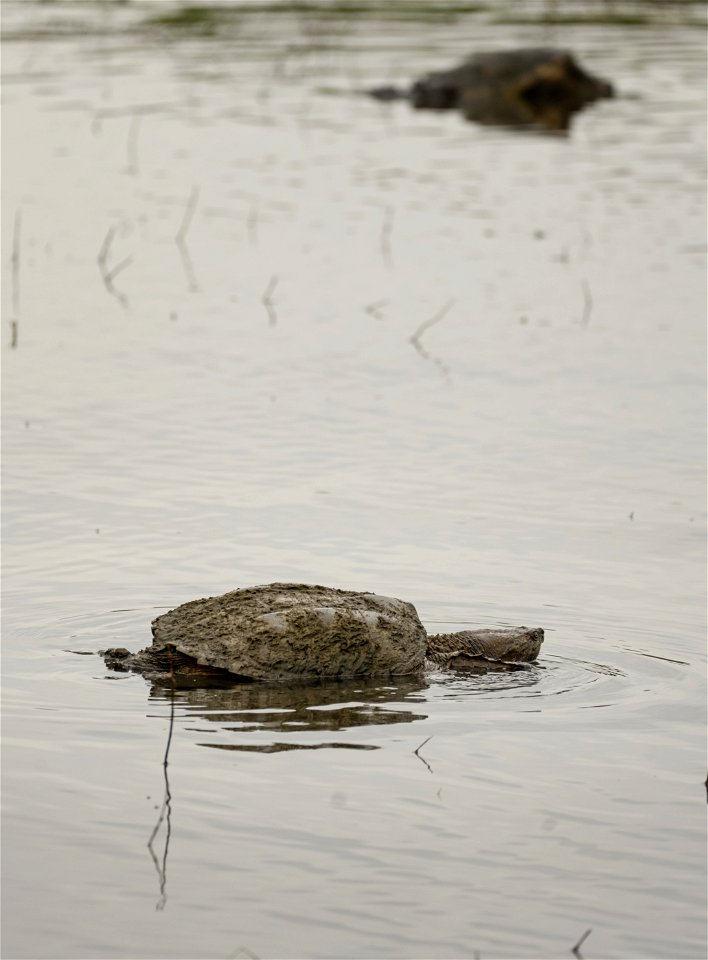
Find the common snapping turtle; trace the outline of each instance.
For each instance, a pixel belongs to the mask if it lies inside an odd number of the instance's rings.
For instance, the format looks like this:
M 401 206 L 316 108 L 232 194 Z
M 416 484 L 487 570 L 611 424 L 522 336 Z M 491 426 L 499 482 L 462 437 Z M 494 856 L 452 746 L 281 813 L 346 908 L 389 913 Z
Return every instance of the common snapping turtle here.
M 164 679 L 204 683 L 234 680 L 307 680 L 361 676 L 404 676 L 421 672 L 427 660 L 436 666 L 502 668 L 537 659 L 544 633 L 541 628 L 486 629 L 428 636 L 412 604 L 376 594 L 291 583 L 276 583 L 231 591 L 220 596 L 188 602 L 156 618 L 152 623 L 153 645 L 134 655 L 124 648 L 114 648 L 102 652 L 108 668 L 139 673 L 154 681 Z
M 553 131 L 564 131 L 568 129 L 572 115 L 594 101 L 615 96 L 611 83 L 585 72 L 569 51 L 549 47 L 500 51 L 474 55 L 452 69 L 430 73 L 418 80 L 406 91 L 388 85 L 368 92 L 379 100 L 408 99 L 416 109 L 445 110 L 459 108 L 467 120 L 479 123 Z

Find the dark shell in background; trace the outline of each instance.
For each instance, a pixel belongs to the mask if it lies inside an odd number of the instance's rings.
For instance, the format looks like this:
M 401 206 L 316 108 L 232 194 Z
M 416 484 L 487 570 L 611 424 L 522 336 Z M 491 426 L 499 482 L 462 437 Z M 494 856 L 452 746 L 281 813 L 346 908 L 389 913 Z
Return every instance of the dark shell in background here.
M 574 114 L 595 101 L 615 96 L 611 83 L 585 71 L 569 51 L 547 48 L 501 51 L 475 55 L 450 70 L 432 72 L 417 80 L 408 92 L 399 94 L 408 98 L 416 109 L 444 110 L 459 109 L 468 120 L 482 124 L 561 132 L 568 130 Z M 398 98 L 396 88 L 383 87 L 370 92 L 378 99 L 388 101 Z

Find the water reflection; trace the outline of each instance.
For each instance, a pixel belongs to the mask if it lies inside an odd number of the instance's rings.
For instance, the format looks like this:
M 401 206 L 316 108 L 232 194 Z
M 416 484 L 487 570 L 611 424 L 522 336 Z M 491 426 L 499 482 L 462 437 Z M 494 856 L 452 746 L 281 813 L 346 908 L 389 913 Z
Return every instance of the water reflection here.
M 158 876 L 160 896 L 156 906 L 157 911 L 163 910 L 167 901 L 167 863 L 171 834 L 172 796 L 169 779 L 168 770 L 169 756 L 174 727 L 175 711 L 175 687 L 172 681 L 169 694 L 170 700 L 170 714 L 167 739 L 162 763 L 164 780 L 164 793 L 163 800 L 157 820 L 148 841 L 147 846 Z M 164 845 L 160 856 L 155 852 L 154 844 L 164 821 L 165 831 Z
M 174 700 L 185 711 L 184 718 L 207 721 L 208 726 L 189 726 L 189 730 L 211 734 L 275 735 L 278 739 L 258 740 L 250 736 L 248 743 L 202 742 L 202 746 L 250 752 L 272 753 L 300 749 L 307 750 L 327 748 L 352 749 L 379 749 L 376 745 L 328 739 L 312 741 L 311 734 L 334 732 L 343 733 L 353 728 L 413 722 L 426 719 L 428 714 L 407 708 L 409 704 L 422 703 L 427 683 L 422 677 L 408 677 L 394 682 L 361 678 L 312 684 L 235 684 L 229 687 L 178 689 Z M 152 701 L 171 699 L 172 688 L 153 683 L 150 694 Z
M 377 745 L 349 743 L 343 742 L 325 742 L 314 744 L 304 744 L 285 742 L 275 742 L 267 745 L 249 744 L 227 744 L 203 743 L 199 745 L 218 749 L 245 752 L 276 753 L 299 750 L 315 750 L 332 748 L 367 751 L 381 749 Z
M 169 701 L 170 707 L 168 730 L 162 763 L 164 782 L 163 801 L 147 845 L 158 878 L 159 892 L 156 910 L 164 910 L 167 902 L 167 865 L 172 828 L 172 795 L 168 769 L 177 706 L 184 709 L 180 719 L 198 717 L 221 727 L 221 731 L 253 734 L 274 732 L 287 735 L 326 731 L 345 731 L 353 727 L 413 722 L 426 719 L 428 715 L 412 710 L 386 707 L 381 704 L 420 703 L 427 684 L 422 678 L 405 678 L 394 683 L 356 679 L 304 685 L 238 683 L 228 687 L 179 689 L 173 673 L 171 682 L 165 685 L 153 684 L 150 693 L 150 701 Z M 199 742 L 199 745 L 217 749 L 268 754 L 297 750 L 316 750 L 332 748 L 364 751 L 381 749 L 375 744 L 327 740 L 313 742 L 297 742 L 293 740 L 240 743 Z M 158 852 L 155 846 L 163 824 L 165 828 L 162 849 Z M 187 729 L 212 733 L 213 728 L 191 727 Z

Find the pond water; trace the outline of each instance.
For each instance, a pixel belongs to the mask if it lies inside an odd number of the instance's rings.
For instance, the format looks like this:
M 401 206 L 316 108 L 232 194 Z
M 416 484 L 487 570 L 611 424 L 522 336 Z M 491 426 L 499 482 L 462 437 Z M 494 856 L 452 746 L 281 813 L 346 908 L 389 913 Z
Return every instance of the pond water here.
M 644 26 L 498 24 L 489 12 L 427 21 L 248 13 L 201 33 L 145 25 L 169 4 L 23 3 L 4 3 L 3 401 L 3 955 L 8 958 L 564 958 L 589 928 L 580 952 L 586 958 L 705 958 L 705 359 L 704 31 L 670 21 Z M 156 614 L 188 599 L 273 580 L 312 581 L 412 600 L 429 630 L 525 623 L 547 630 L 541 659 L 525 671 L 476 677 L 433 672 L 423 680 L 180 691 L 174 698 L 135 675 L 110 674 L 95 652 L 108 646 L 143 647 Z M 578 116 L 568 137 L 521 134 L 369 100 L 357 91 L 448 65 L 474 49 L 562 44 L 621 93 Z M 166 800 L 163 763 L 173 711 Z

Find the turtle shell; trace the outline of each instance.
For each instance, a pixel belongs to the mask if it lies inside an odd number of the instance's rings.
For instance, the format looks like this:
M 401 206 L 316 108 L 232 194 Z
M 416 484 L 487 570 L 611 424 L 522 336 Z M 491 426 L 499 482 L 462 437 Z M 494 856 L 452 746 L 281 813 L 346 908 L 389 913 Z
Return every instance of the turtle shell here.
M 228 592 L 219 596 L 188 602 L 156 618 L 152 623 L 153 643 L 152 652 L 157 656 L 166 649 L 171 648 L 205 666 L 223 669 L 243 677 L 268 680 L 407 675 L 423 671 L 426 650 L 426 633 L 413 605 L 397 599 L 364 592 L 347 591 L 321 586 L 290 583 L 275 583 Z

